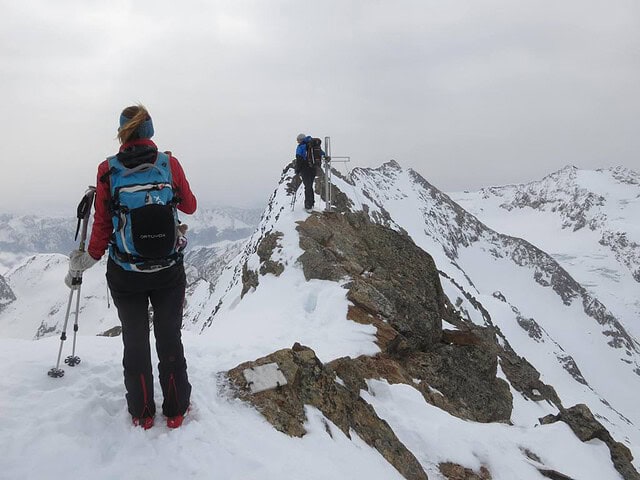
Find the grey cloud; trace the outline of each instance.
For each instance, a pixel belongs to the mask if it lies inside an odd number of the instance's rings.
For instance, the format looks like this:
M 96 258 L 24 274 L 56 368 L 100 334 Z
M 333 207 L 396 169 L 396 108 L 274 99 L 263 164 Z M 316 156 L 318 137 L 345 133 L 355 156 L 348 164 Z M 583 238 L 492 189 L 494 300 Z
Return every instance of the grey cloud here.
M 570 163 L 589 169 L 621 164 L 634 168 L 640 145 L 640 121 L 640 8 L 635 1 L 606 2 L 600 1 L 535 2 L 337 1 L 316 2 L 194 1 L 187 4 L 166 1 L 70 2 L 0 2 L 4 14 L 0 22 L 0 83 L 6 114 L 0 118 L 5 158 L 12 159 L 5 194 L 31 205 L 72 203 L 94 176 L 97 163 L 116 149 L 115 130 L 120 108 L 137 101 L 147 104 L 155 120 L 157 144 L 179 156 L 202 202 L 259 205 L 266 201 L 284 164 L 292 158 L 297 132 L 332 137 L 335 154 L 352 155 L 353 165 L 374 166 L 391 158 L 417 170 L 442 189 L 453 190 L 534 179 Z M 38 189 L 54 176 L 60 177 L 60 193 L 48 203 Z

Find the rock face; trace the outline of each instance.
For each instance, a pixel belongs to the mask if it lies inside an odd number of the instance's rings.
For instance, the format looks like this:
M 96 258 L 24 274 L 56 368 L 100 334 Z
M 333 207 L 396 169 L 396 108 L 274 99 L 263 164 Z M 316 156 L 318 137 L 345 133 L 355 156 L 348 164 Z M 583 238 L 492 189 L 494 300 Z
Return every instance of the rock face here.
M 240 365 L 227 373 L 236 395 L 251 403 L 280 431 L 295 436 L 304 436 L 305 404 L 315 407 L 348 436 L 352 430 L 379 452 L 406 478 L 426 478 L 426 474 L 411 452 L 401 443 L 390 428 L 360 396 L 360 391 L 367 388 L 367 379 L 384 379 L 391 383 L 403 383 L 417 389 L 426 401 L 462 418 L 482 422 L 509 422 L 512 408 L 512 399 L 507 382 L 496 377 L 500 347 L 493 331 L 479 326 L 464 331 L 442 330 L 442 320 L 458 321 L 455 312 L 442 290 L 439 274 L 430 255 L 418 248 L 406 234 L 372 223 L 366 215 L 345 212 L 341 214 L 313 214 L 297 226 L 303 252 L 298 261 L 307 279 L 323 279 L 342 283 L 352 304 L 346 317 L 350 320 L 375 326 L 381 352 L 374 356 L 344 357 L 323 365 L 311 349 L 298 345 Z M 255 392 L 243 371 L 274 363 L 286 379 L 286 384 L 279 383 L 271 389 Z M 271 255 L 278 246 L 279 234 L 265 235 L 257 247 L 261 266 L 272 265 Z M 456 467 L 444 466 L 451 478 L 491 479 L 490 472 L 485 469 L 478 473 L 461 470 L 466 476 L 456 477 Z M 247 270 L 243 280 L 245 288 L 258 287 L 258 281 Z
M 469 469 L 456 464 L 447 462 L 448 463 L 440 463 L 439 468 L 440 472 L 449 480 L 491 480 L 492 477 L 489 471 L 485 466 L 481 467 L 478 473 L 475 472 Z
M 415 245 L 409 237 L 377 224 L 371 223 L 365 214 L 344 213 L 336 214 L 313 215 L 298 226 L 301 247 L 305 252 L 299 259 L 306 278 L 339 281 L 349 280 L 345 286 L 349 289 L 348 298 L 358 309 L 390 325 L 400 336 L 394 341 L 404 343 L 411 349 L 425 349 L 440 342 L 442 331 L 442 318 L 446 316 L 445 299 L 434 262 L 428 254 Z
M 384 353 L 373 358 L 363 357 L 347 362 L 337 361 L 336 368 L 341 376 L 356 392 L 362 387 L 362 378 L 384 378 L 393 383 L 406 383 L 419 389 L 427 401 L 443 407 L 456 416 L 481 422 L 508 421 L 511 413 L 512 399 L 506 382 L 496 378 L 498 353 L 494 335 L 488 334 L 481 338 L 473 333 L 463 340 L 455 332 L 443 337 L 442 319 L 451 319 L 453 311 L 443 293 L 437 269 L 430 255 L 416 246 L 408 236 L 369 221 L 365 214 L 345 213 L 314 215 L 299 225 L 300 244 L 305 252 L 299 260 L 307 277 L 338 281 L 346 279 L 347 297 L 353 304 L 347 317 L 361 323 L 368 323 L 378 327 L 378 344 Z M 435 388 L 447 397 L 446 403 L 431 392 Z M 417 387 L 413 379 L 421 380 Z
M 322 364 L 310 348 L 295 344 L 293 348 L 281 350 L 253 362 L 244 363 L 228 372 L 228 377 L 236 387 L 238 396 L 251 402 L 276 429 L 289 435 L 301 437 L 306 433 L 304 428 L 305 416 L 305 405 L 311 405 L 319 410 L 350 439 L 352 431 L 374 448 L 407 479 L 426 479 L 427 477 L 419 463 L 413 455 L 398 439 L 388 424 L 377 416 L 373 408 L 359 396 L 359 391 L 354 392 L 336 382 L 336 372 L 330 367 Z M 243 372 L 247 369 L 275 362 L 286 379 L 286 385 L 252 394 Z M 331 426 L 326 424 L 327 432 L 331 435 Z
M 563 410 L 556 416 L 550 415 L 539 420 L 543 424 L 547 424 L 561 421 L 567 424 L 582 442 L 587 442 L 594 439 L 599 439 L 607 445 L 611 454 L 611 459 L 616 469 L 622 476 L 626 480 L 640 480 L 640 475 L 632 464 L 633 456 L 628 448 L 620 442 L 615 441 L 606 428 L 598 421 L 595 418 L 588 407 L 583 404 L 578 404 L 570 408 Z

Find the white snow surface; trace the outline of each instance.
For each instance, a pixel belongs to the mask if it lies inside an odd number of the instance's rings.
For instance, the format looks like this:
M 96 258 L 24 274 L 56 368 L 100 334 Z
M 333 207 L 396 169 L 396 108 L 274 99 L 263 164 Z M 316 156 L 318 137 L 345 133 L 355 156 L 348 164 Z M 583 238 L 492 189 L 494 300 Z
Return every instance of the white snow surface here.
M 226 368 L 219 351 L 212 347 L 209 335 L 199 336 L 186 332 L 184 338 L 193 390 L 192 407 L 181 428 L 173 430 L 167 428 L 161 415 L 156 417 L 156 425 L 147 431 L 132 426 L 126 409 L 121 362 L 122 347 L 120 338 L 81 336 L 78 341 L 78 353 L 82 360 L 79 366 L 66 369 L 65 376 L 59 379 L 48 378 L 46 372 L 54 361 L 59 341 L 51 337 L 36 342 L 11 339 L 0 339 L 0 358 L 9 370 L 0 379 L 0 407 L 3 415 L 0 425 L 0 478 L 10 480 L 81 480 L 146 479 L 150 480 L 191 479 L 280 479 L 287 478 L 330 479 L 398 479 L 402 478 L 382 456 L 352 433 L 351 441 L 335 426 L 331 427 L 332 438 L 326 431 L 323 415 L 312 407 L 307 410 L 306 435 L 301 438 L 292 438 L 275 430 L 255 409 L 229 395 L 217 372 Z M 160 402 L 160 387 L 156 381 L 156 404 Z
M 103 264 L 85 272 L 77 352 L 83 361 L 57 380 L 45 374 L 55 363 L 68 292 L 62 283 L 68 261 L 64 255 L 37 255 L 12 269 L 6 277 L 18 299 L 0 313 L 0 356 L 7 373 L 0 378 L 0 479 L 172 479 L 176 478 L 275 479 L 384 479 L 403 478 L 379 453 L 350 431 L 351 440 L 317 410 L 307 406 L 306 436 L 293 439 L 275 430 L 252 406 L 233 398 L 221 372 L 299 342 L 312 348 L 324 363 L 343 356 L 373 355 L 379 351 L 375 343 L 375 328 L 346 320 L 348 304 L 344 282 L 306 281 L 297 259 L 302 254 L 295 223 L 308 217 L 298 202 L 294 212 L 284 186 L 294 173 L 286 169 L 255 233 L 213 286 L 200 278 L 189 287 L 183 335 L 193 392 L 191 410 L 181 429 L 169 430 L 160 414 L 148 432 L 132 426 L 126 409 L 121 362 L 121 339 L 94 335 L 119 323 L 113 305 L 108 309 Z M 526 357 L 557 390 L 565 406 L 586 402 L 602 423 L 638 457 L 640 415 L 635 405 L 640 392 L 638 377 L 621 358 L 635 359 L 635 353 L 609 347 L 602 327 L 575 302 L 566 305 L 553 290 L 534 281 L 532 265 L 516 265 L 507 254 L 511 252 L 494 231 L 473 231 L 474 222 L 452 207 L 447 196 L 416 180 L 415 173 L 388 163 L 379 169 L 355 169 L 348 182 L 335 176 L 336 185 L 353 201 L 353 210 L 367 209 L 377 221 L 408 232 L 417 244 L 432 255 L 441 271 L 444 291 L 465 317 L 483 326 L 487 321 L 469 299 L 479 300 L 516 352 Z M 558 411 L 546 402 L 532 402 L 511 388 L 514 399 L 513 425 L 481 424 L 460 420 L 426 403 L 415 387 L 370 380 L 361 395 L 414 454 L 431 479 L 445 480 L 436 468 L 439 462 L 452 461 L 477 471 L 483 465 L 490 469 L 494 479 L 542 479 L 524 450 L 537 454 L 543 465 L 577 479 L 619 480 L 602 442 L 581 443 L 564 424 L 538 426 L 538 418 Z M 261 265 L 255 247 L 267 233 L 280 233 L 272 259 L 285 266 L 282 275 L 259 275 L 259 286 L 242 295 L 242 266 L 258 271 Z M 534 339 L 518 324 L 516 311 L 524 318 L 534 318 L 543 330 L 542 338 Z M 559 361 L 569 355 L 574 358 L 589 385 L 577 382 Z M 70 328 L 63 356 L 69 353 L 72 332 Z M 156 381 L 156 404 L 161 401 Z
M 457 192 L 449 194 L 455 201 L 496 231 L 525 239 L 551 255 L 582 285 L 606 305 L 636 338 L 640 338 L 640 278 L 634 280 L 633 271 L 640 271 L 640 175 L 633 171 L 620 167 L 593 171 L 567 167 L 534 183 L 486 188 L 476 192 Z M 621 241 L 617 244 L 611 244 L 617 239 Z
M 541 426 L 513 427 L 502 424 L 485 424 L 461 420 L 425 402 L 420 393 L 410 386 L 401 384 L 389 385 L 386 381 L 368 380 L 368 391 L 362 391 L 361 396 L 375 408 L 377 414 L 388 422 L 403 443 L 414 453 L 430 478 L 442 478 L 436 465 L 441 462 L 454 462 L 478 472 L 483 465 L 491 471 L 493 480 L 538 480 L 543 478 L 534 466 L 539 464 L 526 457 L 525 450 L 535 452 L 547 468 L 554 469 L 576 479 L 585 480 L 617 479 L 621 478 L 609 459 L 609 451 L 605 444 L 598 440 L 587 443 L 575 442 L 575 436 L 568 426 L 562 423 Z

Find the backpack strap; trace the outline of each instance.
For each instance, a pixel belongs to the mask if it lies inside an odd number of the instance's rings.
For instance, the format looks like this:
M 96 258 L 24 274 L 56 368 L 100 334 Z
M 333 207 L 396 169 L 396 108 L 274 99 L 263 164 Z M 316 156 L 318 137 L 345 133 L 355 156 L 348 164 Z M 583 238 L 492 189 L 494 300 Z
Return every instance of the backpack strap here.
M 155 164 L 147 163 L 143 164 L 142 164 L 130 169 L 126 168 L 124 170 L 123 176 L 125 177 L 129 176 L 138 172 L 145 171 L 155 168 L 156 170 L 161 171 Z M 109 172 L 114 169 L 113 167 Z
M 117 170 L 115 167 L 111 167 L 110 169 L 101 176 L 100 175 L 99 181 L 102 183 L 106 183 L 109 179 L 110 176 Z M 107 164 L 109 164 L 111 159 L 117 156 L 115 155 L 106 158 Z

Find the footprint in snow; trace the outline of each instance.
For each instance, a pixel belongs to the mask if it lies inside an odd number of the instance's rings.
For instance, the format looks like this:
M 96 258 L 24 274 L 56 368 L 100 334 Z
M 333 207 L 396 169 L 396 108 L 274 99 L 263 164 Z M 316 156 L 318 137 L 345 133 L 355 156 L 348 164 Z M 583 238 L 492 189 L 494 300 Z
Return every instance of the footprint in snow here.
M 304 308 L 307 313 L 312 313 L 316 310 L 318 297 L 317 292 L 311 292 L 305 301 Z

